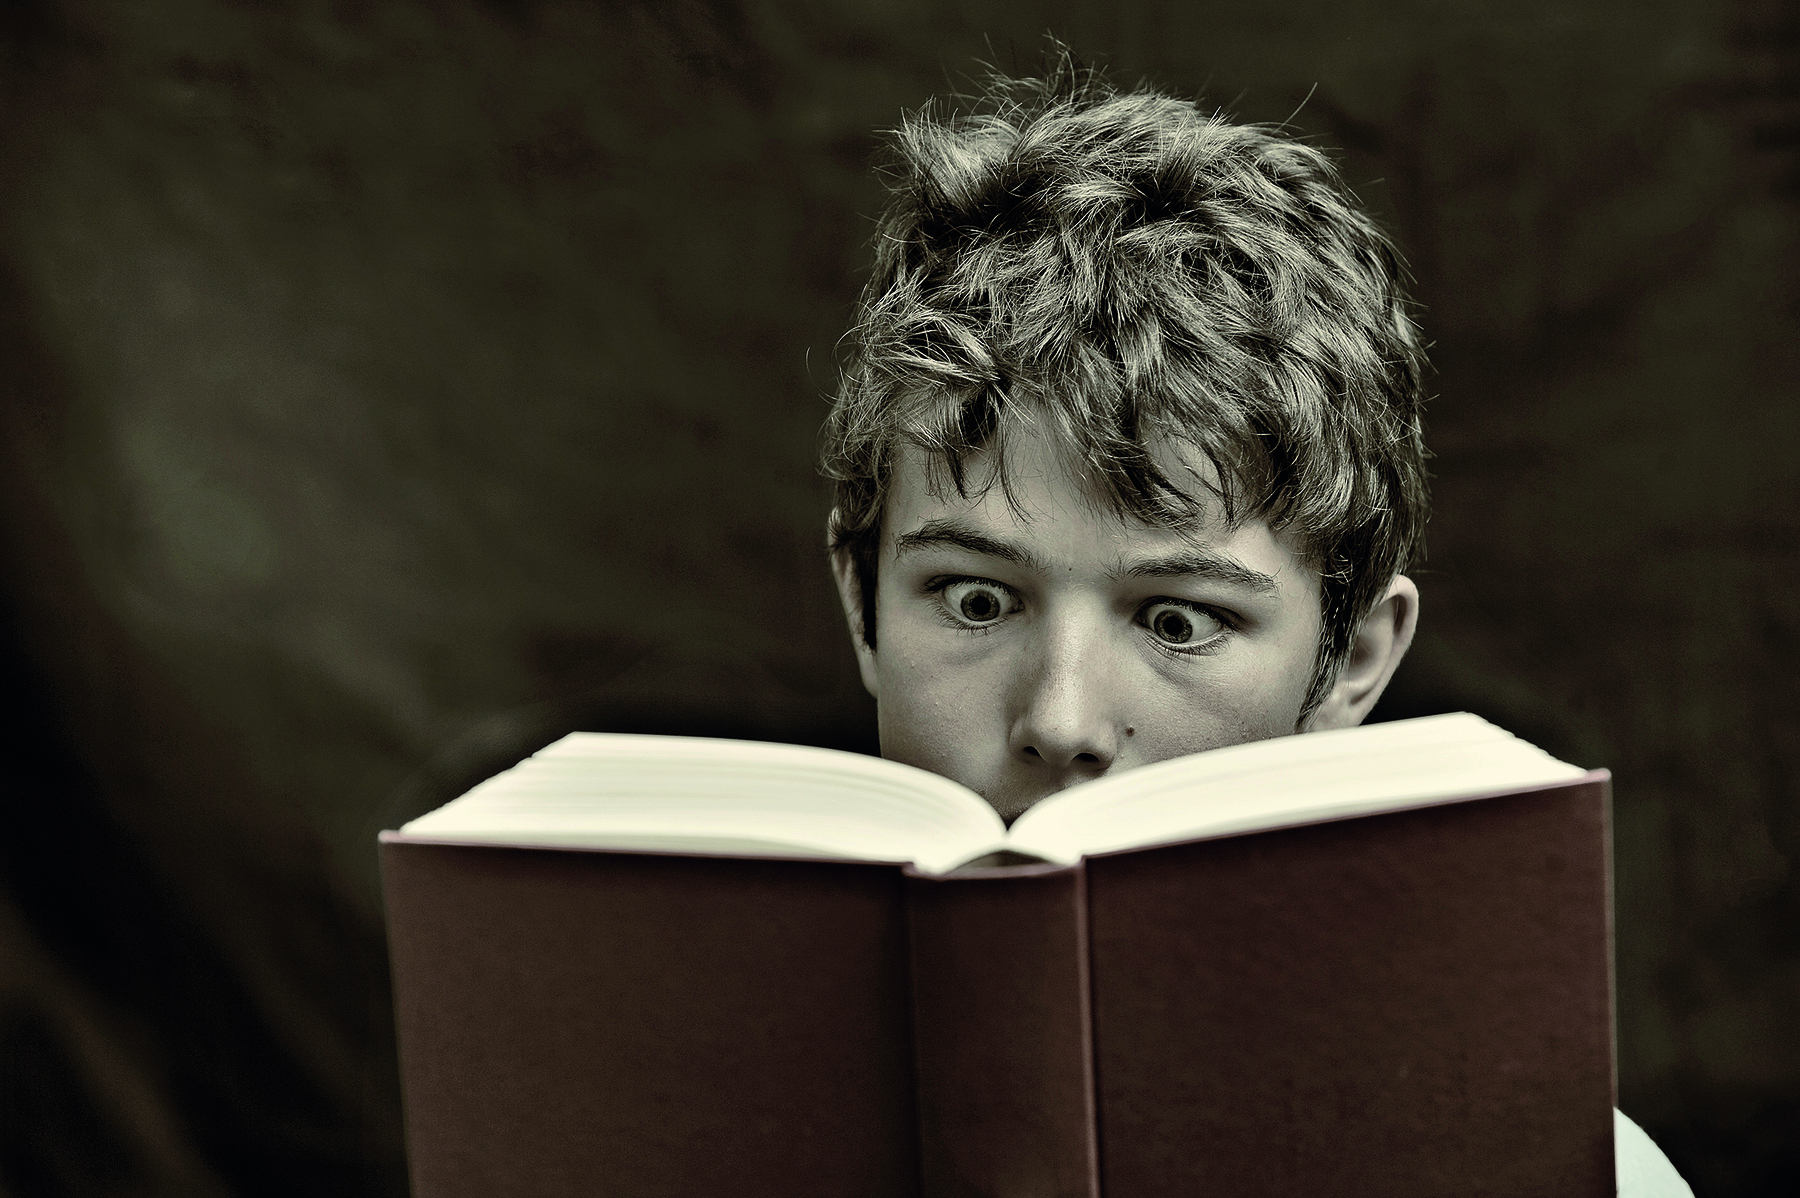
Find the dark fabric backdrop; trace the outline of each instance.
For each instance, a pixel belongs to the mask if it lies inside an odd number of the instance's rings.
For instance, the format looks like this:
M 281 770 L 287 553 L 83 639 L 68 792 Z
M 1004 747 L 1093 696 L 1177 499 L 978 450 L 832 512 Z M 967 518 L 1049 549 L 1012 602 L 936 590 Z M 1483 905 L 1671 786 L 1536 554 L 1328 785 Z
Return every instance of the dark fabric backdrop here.
M 819 552 L 826 499 L 811 456 L 870 237 L 872 130 L 992 63 L 1030 67 L 1048 30 L 1091 58 L 1339 148 L 1349 181 L 1394 229 L 1413 265 L 1437 369 L 1429 431 L 1438 474 L 1421 639 L 1383 708 L 1388 716 L 1470 707 L 1576 761 L 1616 770 L 1620 1096 L 1705 1197 L 1800 1193 L 1800 808 L 1795 799 L 1800 566 L 1796 199 L 1800 199 L 1800 25 L 1791 6 L 1635 0 L 1241 4 L 672 0 L 665 2 L 14 2 L 0 9 L 0 516 L 6 586 L 0 815 L 0 1190 L 9 1195 L 401 1195 L 405 1176 L 372 837 L 572 726 L 704 731 L 872 748 L 872 730 Z

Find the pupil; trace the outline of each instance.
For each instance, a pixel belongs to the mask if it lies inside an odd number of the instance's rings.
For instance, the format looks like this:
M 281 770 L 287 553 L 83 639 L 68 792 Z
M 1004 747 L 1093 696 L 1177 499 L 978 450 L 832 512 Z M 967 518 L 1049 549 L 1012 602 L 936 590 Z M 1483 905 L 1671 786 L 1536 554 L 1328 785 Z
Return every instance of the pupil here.
M 1184 643 L 1190 639 L 1192 630 L 1189 621 L 1180 613 L 1166 609 L 1157 615 L 1154 621 L 1154 629 L 1158 636 L 1171 643 Z
M 964 616 L 972 621 L 983 622 L 993 619 L 997 614 L 997 601 L 991 593 L 983 591 L 975 591 L 965 596 L 961 605 Z

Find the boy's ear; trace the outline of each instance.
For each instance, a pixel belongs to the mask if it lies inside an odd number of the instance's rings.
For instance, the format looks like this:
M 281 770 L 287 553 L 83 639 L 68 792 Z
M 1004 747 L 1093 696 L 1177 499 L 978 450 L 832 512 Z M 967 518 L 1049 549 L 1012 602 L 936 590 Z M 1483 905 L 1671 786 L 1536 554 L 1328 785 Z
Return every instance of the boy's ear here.
M 879 699 L 875 657 L 874 652 L 864 640 L 861 614 L 863 598 L 855 567 L 849 553 L 839 551 L 831 553 L 830 558 L 840 600 L 846 618 L 864 686 L 872 697 Z
M 1378 700 L 1411 643 L 1418 623 L 1419 597 L 1416 586 L 1403 575 L 1396 575 L 1382 599 L 1364 620 L 1358 630 L 1349 655 L 1328 694 L 1306 725 L 1309 732 L 1350 727 L 1361 723 Z

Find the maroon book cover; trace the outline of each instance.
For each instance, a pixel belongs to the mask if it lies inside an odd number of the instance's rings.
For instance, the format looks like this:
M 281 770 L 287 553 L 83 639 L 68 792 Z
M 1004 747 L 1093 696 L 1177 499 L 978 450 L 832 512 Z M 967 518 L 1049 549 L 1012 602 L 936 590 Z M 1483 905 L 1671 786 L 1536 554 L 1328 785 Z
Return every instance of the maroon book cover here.
M 1432 1195 L 1612 1195 L 1614 1100 L 1607 782 L 1592 779 L 1524 793 L 1102 857 L 1087 861 L 1102 1189 L 1108 1196 L 1363 1194 L 1399 1198 Z
M 915 1195 L 919 1193 L 908 943 L 902 878 L 897 867 L 388 842 L 383 855 L 413 1192 L 417 1198 L 548 1198 L 601 1195 Z
M 1022 866 L 927 877 L 899 865 L 438 844 L 384 833 L 383 854 L 414 1193 L 420 1198 L 592 1195 L 1194 1195 L 1551 1195 L 1596 1198 L 1613 1194 L 1611 961 L 1606 776 L 1438 806 L 1089 857 L 1074 867 Z

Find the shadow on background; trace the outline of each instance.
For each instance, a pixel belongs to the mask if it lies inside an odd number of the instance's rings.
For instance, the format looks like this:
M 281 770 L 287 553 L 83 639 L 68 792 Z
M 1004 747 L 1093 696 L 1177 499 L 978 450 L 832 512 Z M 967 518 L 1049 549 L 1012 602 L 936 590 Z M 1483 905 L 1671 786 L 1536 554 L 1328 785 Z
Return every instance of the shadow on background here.
M 873 130 L 991 63 L 1030 67 L 1046 29 L 1095 59 L 1339 148 L 1349 181 L 1394 229 L 1414 268 L 1437 371 L 1429 432 L 1437 477 L 1422 636 L 1383 714 L 1472 708 L 1616 779 L 1621 1099 L 1705 1197 L 1800 1191 L 1800 899 L 1796 893 L 1800 558 L 1796 314 L 1800 23 L 1775 3 L 1244 5 L 995 3 L 425 3 L 12 4 L 5 11 L 0 147 L 0 369 L 7 608 L 0 909 L 0 1190 L 10 1194 L 397 1194 L 405 1188 L 372 838 L 572 727 L 709 733 L 873 749 L 872 708 L 858 685 L 819 549 L 827 498 L 811 457 L 871 234 Z

